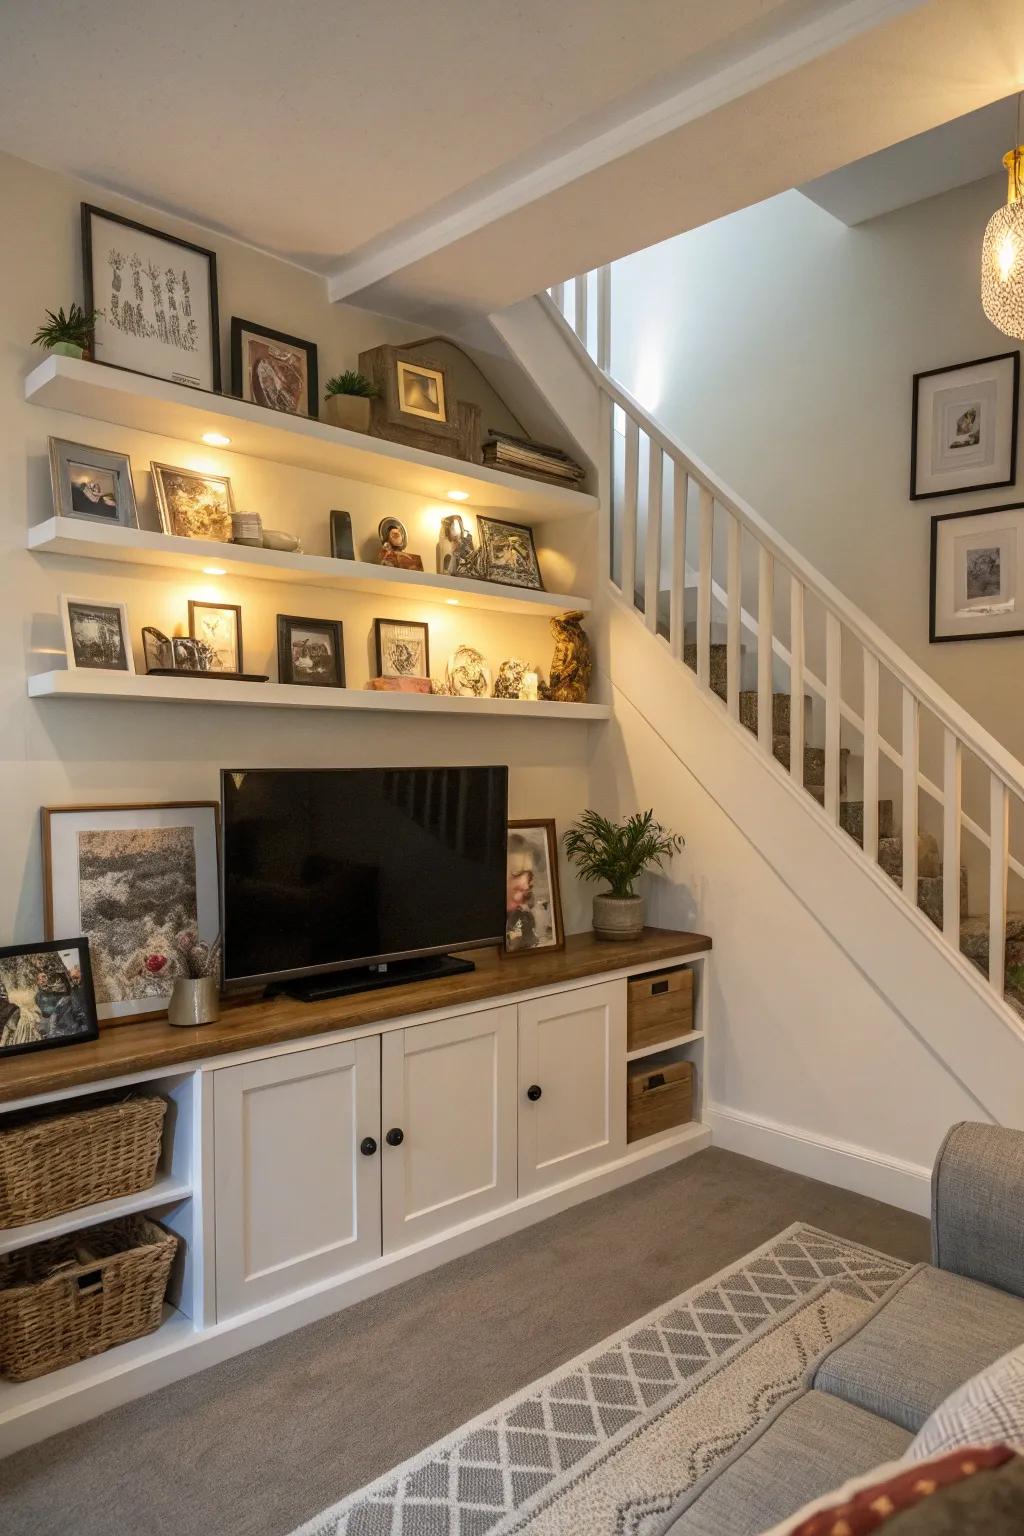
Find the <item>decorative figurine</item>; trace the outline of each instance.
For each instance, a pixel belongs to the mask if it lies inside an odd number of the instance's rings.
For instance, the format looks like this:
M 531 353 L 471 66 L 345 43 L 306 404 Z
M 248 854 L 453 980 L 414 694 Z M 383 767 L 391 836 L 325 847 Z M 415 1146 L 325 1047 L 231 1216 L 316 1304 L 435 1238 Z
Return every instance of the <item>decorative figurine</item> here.
M 478 577 L 480 556 L 474 545 L 473 536 L 461 514 L 449 514 L 442 519 L 437 548 L 437 571 L 441 574 L 462 577 Z
M 587 701 L 592 672 L 592 656 L 589 640 L 582 627 L 582 611 L 571 611 L 559 618 L 551 618 L 550 625 L 556 641 L 554 654 L 551 663 L 547 697 L 554 701 L 576 703 Z
M 493 694 L 494 698 L 519 699 L 525 697 L 524 690 L 525 679 L 529 672 L 529 664 L 518 658 L 509 658 L 500 664 L 494 686 Z
M 380 521 L 378 532 L 380 540 L 378 563 L 402 569 L 423 571 L 423 564 L 421 557 L 407 552 L 408 535 L 405 527 L 400 520 L 394 517 L 386 517 Z
M 488 697 L 491 692 L 491 674 L 481 653 L 469 645 L 460 645 L 448 660 L 445 677 L 445 692 L 453 696 Z

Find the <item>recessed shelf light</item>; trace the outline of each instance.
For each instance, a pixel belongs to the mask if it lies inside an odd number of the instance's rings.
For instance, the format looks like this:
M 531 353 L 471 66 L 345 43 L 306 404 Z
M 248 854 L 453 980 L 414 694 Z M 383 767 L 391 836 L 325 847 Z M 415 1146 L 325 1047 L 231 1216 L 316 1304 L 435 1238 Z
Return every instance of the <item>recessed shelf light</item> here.
M 470 492 L 462 490 L 450 490 L 447 494 L 447 498 L 451 500 L 460 502 L 469 500 Z
M 220 432 L 214 431 L 209 431 L 202 434 L 202 442 L 210 446 L 217 447 L 226 447 L 231 443 L 231 438 Z
M 202 568 L 204 574 L 211 576 L 222 576 L 227 575 L 226 568 L 215 566 L 206 566 Z
M 459 605 L 459 599 L 454 598 L 450 598 L 445 601 L 449 605 L 455 606 Z

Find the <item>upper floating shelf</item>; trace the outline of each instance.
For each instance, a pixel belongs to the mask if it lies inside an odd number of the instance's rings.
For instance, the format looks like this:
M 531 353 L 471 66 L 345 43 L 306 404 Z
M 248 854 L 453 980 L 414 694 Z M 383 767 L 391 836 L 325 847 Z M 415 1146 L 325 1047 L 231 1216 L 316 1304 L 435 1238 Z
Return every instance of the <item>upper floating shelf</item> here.
M 522 522 L 533 524 L 596 510 L 598 503 L 594 496 L 452 459 L 299 416 L 276 412 L 241 400 L 78 359 L 50 355 L 25 379 L 25 399 L 31 403 L 200 445 L 203 432 L 218 431 L 232 439 L 226 451 L 369 483 L 443 502 L 452 490 L 468 493 L 459 505 L 514 513 Z

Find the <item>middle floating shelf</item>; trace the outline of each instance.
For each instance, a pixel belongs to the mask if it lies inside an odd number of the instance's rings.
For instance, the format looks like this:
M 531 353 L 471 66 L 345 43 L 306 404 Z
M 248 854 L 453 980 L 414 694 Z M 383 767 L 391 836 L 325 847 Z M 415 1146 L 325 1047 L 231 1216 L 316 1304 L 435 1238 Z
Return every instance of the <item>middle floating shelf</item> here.
M 103 560 L 138 566 L 153 566 L 199 574 L 214 566 L 228 576 L 361 592 L 409 601 L 457 603 L 461 606 L 543 616 L 571 609 L 590 612 L 591 600 L 580 596 L 508 587 L 494 583 L 405 570 L 318 555 L 286 553 L 259 548 L 185 538 L 161 533 L 56 516 L 29 529 L 28 548 L 37 553 Z

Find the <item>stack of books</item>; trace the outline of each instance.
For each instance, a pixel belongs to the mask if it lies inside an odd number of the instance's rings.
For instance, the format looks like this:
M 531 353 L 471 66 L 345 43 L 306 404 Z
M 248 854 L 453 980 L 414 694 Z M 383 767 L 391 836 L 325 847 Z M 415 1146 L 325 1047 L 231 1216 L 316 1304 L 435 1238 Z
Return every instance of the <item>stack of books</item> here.
M 492 430 L 483 447 L 483 464 L 510 473 L 518 474 L 575 489 L 586 476 L 586 470 L 560 449 Z

